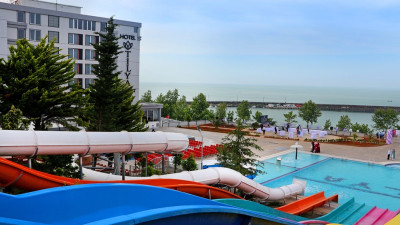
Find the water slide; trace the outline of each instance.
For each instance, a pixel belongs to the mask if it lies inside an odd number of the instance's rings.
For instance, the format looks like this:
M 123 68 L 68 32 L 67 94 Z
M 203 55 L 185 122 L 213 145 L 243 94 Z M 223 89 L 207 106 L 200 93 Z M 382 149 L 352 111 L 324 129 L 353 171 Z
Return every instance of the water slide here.
M 397 215 L 400 211 L 400 209 L 399 208 L 396 212 L 386 209 L 382 209 L 375 206 L 354 224 L 355 225 L 383 225 L 385 224 Z
M 56 154 L 74 154 L 83 155 L 99 153 L 116 153 L 128 154 L 134 152 L 149 152 L 182 151 L 188 147 L 188 139 L 186 135 L 175 133 L 153 132 L 87 132 L 83 131 L 79 132 L 53 131 L 32 131 L 0 130 L 0 155 L 6 156 L 15 155 L 24 155 L 28 156 Z M 223 184 L 240 189 L 246 193 L 250 194 L 265 200 L 279 200 L 292 195 L 303 193 L 305 188 L 306 183 L 300 180 L 294 179 L 293 183 L 289 185 L 276 188 L 268 188 L 242 175 L 238 172 L 227 168 L 209 168 L 204 170 L 193 171 L 159 176 L 158 178 L 166 178 L 179 179 L 199 182 L 205 184 Z M 102 181 L 121 180 L 120 176 L 106 174 L 90 170 L 84 169 L 84 179 Z M 139 178 L 134 178 L 126 177 L 127 180 Z
M 326 199 L 325 195 L 323 191 L 312 195 L 296 201 L 277 208 L 275 209 L 285 212 L 296 215 L 300 215 L 315 208 L 319 207 L 323 205 L 327 202 L 332 201 L 338 202 L 338 195 L 336 194 L 327 198 Z
M 288 219 L 299 222 L 303 224 L 311 223 L 315 223 L 326 224 L 327 222 L 331 223 L 344 224 L 343 221 L 347 220 L 351 217 L 354 216 L 358 217 L 354 220 L 356 221 L 361 217 L 354 213 L 361 209 L 366 204 L 361 204 L 355 203 L 354 197 L 340 205 L 326 215 L 316 218 L 312 221 L 307 218 L 295 215 L 280 211 L 274 208 L 269 207 L 252 201 L 243 200 L 239 199 L 218 199 L 214 200 L 214 201 L 226 204 L 232 206 L 254 211 L 265 214 Z M 347 224 L 354 224 L 352 223 L 344 223 Z
M 152 186 L 129 184 L 93 184 L 89 185 L 75 185 L 48 189 L 17 195 L 0 194 L 0 224 L 33 224 L 37 225 L 50 224 L 127 224 L 158 225 L 165 224 L 218 225 L 222 224 L 239 225 L 256 225 L 267 224 L 276 225 L 280 224 L 291 225 L 299 225 L 299 223 L 234 207 L 177 191 Z
M 13 186 L 28 191 L 34 191 L 49 188 L 71 185 L 82 184 L 105 183 L 120 183 L 141 184 L 162 187 L 172 189 L 202 197 L 213 199 L 224 198 L 236 198 L 240 199 L 242 198 L 230 192 L 214 187 L 213 187 L 196 182 L 174 179 L 151 179 L 129 180 L 101 181 L 93 181 L 76 179 L 63 177 L 49 174 L 31 169 L 21 165 L 0 157 L 0 187 Z
M 253 211 L 264 214 L 272 216 L 280 217 L 281 218 L 286 218 L 290 220 L 299 222 L 302 221 L 308 220 L 308 218 L 303 217 L 287 213 L 264 205 L 256 202 L 246 200 L 232 199 L 217 199 L 213 201 L 226 204 L 231 206 L 240 208 Z
M 277 188 L 268 188 L 246 177 L 234 170 L 222 167 L 214 167 L 201 170 L 191 171 L 184 171 L 179 173 L 153 176 L 150 178 L 169 178 L 185 180 L 197 182 L 209 185 L 212 184 L 221 184 L 240 189 L 247 194 L 255 196 L 263 200 L 278 200 L 297 194 L 303 193 L 306 185 L 306 182 L 297 179 L 293 179 L 293 184 L 288 185 Z M 111 174 L 107 174 L 87 169 L 83 170 L 85 179 L 90 180 L 104 181 L 121 179 L 121 176 Z M 137 179 L 137 177 L 125 177 L 126 180 L 133 179 Z

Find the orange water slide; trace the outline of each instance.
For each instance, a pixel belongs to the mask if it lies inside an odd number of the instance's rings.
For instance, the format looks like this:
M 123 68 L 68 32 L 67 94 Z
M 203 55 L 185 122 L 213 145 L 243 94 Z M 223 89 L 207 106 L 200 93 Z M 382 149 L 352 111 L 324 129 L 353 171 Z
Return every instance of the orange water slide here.
M 327 198 L 326 199 L 325 195 L 323 191 L 296 201 L 277 208 L 275 209 L 277 209 L 284 212 L 296 215 L 300 215 L 315 208 L 319 207 L 323 205 L 327 202 L 332 201 L 338 202 L 338 195 L 336 194 Z
M 103 183 L 116 183 L 139 184 L 163 187 L 166 188 L 173 189 L 195 195 L 212 199 L 227 198 L 237 198 L 241 199 L 242 198 L 230 192 L 221 189 L 196 182 L 177 179 L 149 179 L 127 180 L 103 181 L 95 181 L 83 180 L 58 176 L 49 174 L 35 170 L 34 170 L 0 157 L 0 187 L 13 186 L 28 191 L 33 191 L 61 186 L 82 184 Z

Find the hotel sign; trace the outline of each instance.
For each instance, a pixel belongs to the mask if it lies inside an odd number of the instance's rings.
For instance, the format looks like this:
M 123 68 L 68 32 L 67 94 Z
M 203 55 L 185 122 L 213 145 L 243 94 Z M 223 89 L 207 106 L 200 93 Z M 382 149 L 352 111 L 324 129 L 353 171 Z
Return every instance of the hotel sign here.
M 135 35 L 121 34 L 120 33 L 120 37 L 121 39 L 130 40 L 136 40 L 136 36 Z
M 131 51 L 130 50 L 133 46 L 133 42 L 132 44 L 129 40 L 136 40 L 136 36 L 135 35 L 121 34 L 120 33 L 120 38 L 128 41 L 126 41 L 123 42 L 123 47 L 125 48 L 126 56 L 126 72 L 124 73 L 126 77 L 126 81 L 129 85 L 129 77 L 131 73 L 130 64 L 129 66 L 130 55 Z

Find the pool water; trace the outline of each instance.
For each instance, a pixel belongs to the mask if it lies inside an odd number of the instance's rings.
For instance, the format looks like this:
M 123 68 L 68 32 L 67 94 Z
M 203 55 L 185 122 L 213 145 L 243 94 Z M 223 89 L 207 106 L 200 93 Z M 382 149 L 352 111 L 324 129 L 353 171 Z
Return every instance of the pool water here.
M 339 194 L 339 203 L 342 203 L 355 196 L 355 201 L 361 203 L 382 208 L 387 208 L 394 211 L 400 208 L 400 170 L 397 168 L 392 168 L 374 164 L 363 163 L 354 161 L 331 158 L 313 154 L 298 153 L 298 159 L 295 161 L 295 153 L 291 153 L 280 156 L 282 162 L 277 161 L 278 156 L 264 161 L 264 168 L 260 169 L 268 173 L 259 175 L 254 180 L 264 185 L 272 188 L 281 186 L 291 184 L 294 178 L 307 181 L 305 192 L 306 196 L 316 193 L 320 191 L 325 191 L 325 195 L 328 196 L 335 194 Z

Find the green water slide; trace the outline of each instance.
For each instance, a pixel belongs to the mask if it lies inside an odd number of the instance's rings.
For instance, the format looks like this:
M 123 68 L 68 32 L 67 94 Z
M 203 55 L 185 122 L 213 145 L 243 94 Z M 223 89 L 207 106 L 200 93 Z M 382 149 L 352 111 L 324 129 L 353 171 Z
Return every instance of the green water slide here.
M 328 214 L 318 218 L 314 218 L 317 220 L 327 221 L 332 223 L 347 224 L 351 224 L 359 219 L 363 215 L 365 211 L 368 211 L 369 207 L 364 204 L 360 204 L 355 202 L 354 198 L 352 198 L 347 201 L 339 206 Z M 217 199 L 213 201 L 215 201 L 236 207 L 254 211 L 259 212 L 266 214 L 288 219 L 300 222 L 300 221 L 309 220 L 309 218 L 298 216 L 283 212 L 267 206 L 254 202 L 245 200 L 235 199 Z
M 230 199 L 215 199 L 214 201 L 236 207 L 240 208 L 254 211 L 262 213 L 271 216 L 271 215 L 296 221 L 301 221 L 308 220 L 308 218 L 306 218 L 298 216 L 283 212 L 267 206 L 254 202 L 246 200 Z
M 333 210 L 328 214 L 318 218 L 318 220 L 329 221 L 327 222 L 344 224 L 345 221 L 349 222 L 354 220 L 357 221 L 359 217 L 359 211 L 364 208 L 366 204 L 362 204 L 356 203 L 354 198 L 351 198 L 351 199 L 340 205 L 340 206 Z

